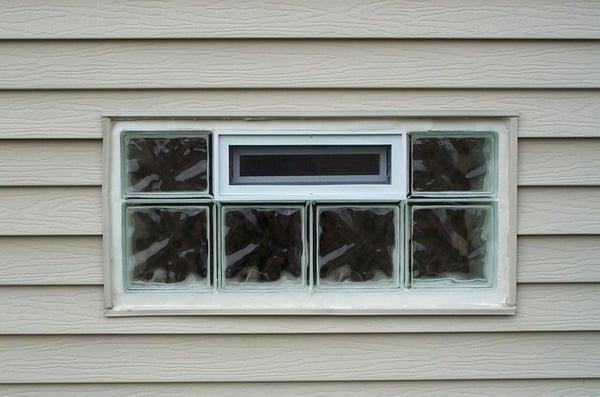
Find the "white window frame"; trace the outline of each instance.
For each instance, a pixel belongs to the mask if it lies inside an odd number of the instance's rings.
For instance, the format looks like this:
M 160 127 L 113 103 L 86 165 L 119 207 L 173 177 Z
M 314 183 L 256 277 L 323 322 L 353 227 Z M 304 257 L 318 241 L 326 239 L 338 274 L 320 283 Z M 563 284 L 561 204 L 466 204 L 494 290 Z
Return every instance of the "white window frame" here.
M 362 115 L 354 113 L 345 116 L 302 118 L 302 115 L 277 117 L 263 115 L 231 117 L 199 116 L 175 119 L 171 118 L 151 119 L 142 117 L 118 116 L 105 117 L 104 151 L 105 155 L 105 180 L 103 186 L 105 225 L 104 233 L 106 266 L 105 300 L 107 316 L 151 315 L 266 315 L 275 314 L 298 315 L 399 315 L 432 314 L 513 314 L 516 310 L 516 194 L 517 121 L 515 116 L 492 114 L 420 114 L 412 117 L 369 113 Z M 358 291 L 346 290 L 293 291 L 258 293 L 254 291 L 188 291 L 158 290 L 135 292 L 125 291 L 122 274 L 122 196 L 120 135 L 122 131 L 212 131 L 213 152 L 212 187 L 215 199 L 230 202 L 261 202 L 267 195 L 239 196 L 240 191 L 233 192 L 222 182 L 219 171 L 223 160 L 219 140 L 231 136 L 287 136 L 305 139 L 305 135 L 329 137 L 332 142 L 341 135 L 346 136 L 356 135 L 361 141 L 374 142 L 363 138 L 370 135 L 389 136 L 401 136 L 403 154 L 407 154 L 406 133 L 414 131 L 494 131 L 498 133 L 497 238 L 495 284 L 493 288 L 403 288 L 395 292 L 362 289 Z M 348 202 L 353 199 L 329 195 L 317 189 L 311 196 L 297 192 L 274 201 L 310 200 Z M 389 202 L 395 192 L 365 193 L 355 200 L 362 202 Z M 394 201 L 404 201 L 408 169 L 403 180 L 396 183 L 403 190 Z M 211 236 L 217 236 L 216 222 L 212 223 Z M 195 204 L 202 204 L 202 200 L 183 199 Z M 137 202 L 151 202 L 151 199 L 139 198 Z M 213 239 L 214 253 L 218 250 Z

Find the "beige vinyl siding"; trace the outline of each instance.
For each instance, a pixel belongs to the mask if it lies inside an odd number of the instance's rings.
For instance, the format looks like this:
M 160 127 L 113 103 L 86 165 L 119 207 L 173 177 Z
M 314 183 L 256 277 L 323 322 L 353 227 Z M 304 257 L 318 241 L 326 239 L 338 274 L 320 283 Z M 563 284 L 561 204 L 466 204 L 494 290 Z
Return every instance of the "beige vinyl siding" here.
M 165 395 L 230 396 L 459 396 L 471 394 L 491 396 L 594 396 L 600 394 L 600 41 L 600 5 L 594 1 L 498 1 L 405 2 L 357 0 L 260 2 L 175 0 L 169 7 L 160 2 L 76 1 L 59 3 L 26 0 L 3 3 L 0 33 L 0 229 L 0 396 L 161 396 Z M 454 112 L 519 115 L 518 226 L 518 312 L 515 316 L 374 316 L 142 317 L 108 318 L 103 314 L 102 189 L 102 116 L 192 117 L 289 116 L 318 117 L 376 115 L 396 116 Z
M 600 48 L 592 41 L 577 41 L 455 40 L 450 46 L 446 41 L 430 40 L 232 40 L 223 41 L 139 40 L 121 41 L 102 40 L 92 41 L 8 41 L 3 44 L 3 67 L 0 71 L 0 85 L 6 89 L 71 89 L 228 88 L 513 88 L 600 88 Z
M 527 5 L 518 0 L 507 0 L 500 2 L 492 0 L 453 0 L 442 3 L 434 2 L 405 1 L 333 0 L 325 2 L 317 0 L 290 0 L 283 2 L 264 2 L 257 0 L 215 0 L 199 2 L 191 0 L 176 0 L 166 4 L 156 1 L 149 2 L 141 0 L 124 2 L 108 0 L 100 4 L 87 0 L 79 0 L 50 5 L 42 0 L 13 0 L 3 7 L 4 18 L 0 24 L 0 38 L 30 39 L 97 38 L 223 38 L 272 37 L 321 38 L 325 37 L 348 38 L 532 38 L 540 39 L 595 38 L 600 37 L 600 28 L 597 23 L 600 13 L 594 0 L 567 2 L 559 0 L 546 0 Z
M 524 396 L 565 397 L 563 396 L 596 397 L 600 392 L 600 381 L 592 379 L 562 379 L 558 380 L 500 380 L 436 381 L 381 381 L 359 382 L 263 382 L 241 383 L 158 383 L 114 384 L 108 389 L 105 384 L 49 384 L 27 385 L 7 385 L 0 392 L 0 396 L 21 397 L 36 397 L 43 393 L 44 397 L 78 397 L 84 395 L 91 397 L 141 397 L 151 395 L 158 395 L 168 397 L 211 397 L 218 396 L 237 397 L 241 396 L 252 397 L 308 396 L 317 397 L 371 397 L 375 396 L 388 397 L 408 396 L 419 397 L 462 397 L 472 395 L 483 395 L 491 397 Z
M 140 317 L 106 318 L 104 314 L 102 286 L 4 286 L 0 288 L 0 307 L 4 316 L 0 334 L 26 334 L 30 335 L 51 334 L 286 334 L 410 333 L 503 332 L 546 331 L 597 331 L 600 327 L 600 290 L 595 283 L 563 283 L 556 284 L 519 284 L 517 295 L 518 314 L 511 316 L 417 316 L 341 316 L 326 318 L 315 316 L 291 316 L 283 318 L 275 316 L 262 316 L 242 318 L 233 316 L 193 317 Z M 375 340 L 379 336 L 371 335 Z
M 106 115 L 167 116 L 199 116 L 214 117 L 268 115 L 281 117 L 302 115 L 310 117 L 337 112 L 347 115 L 362 113 L 414 114 L 473 110 L 488 113 L 519 114 L 519 137 L 567 138 L 600 137 L 600 91 L 580 89 L 574 90 L 503 90 L 379 89 L 375 90 L 357 89 L 317 89 L 271 90 L 267 89 L 189 90 L 86 90 L 70 90 L 0 91 L 0 139 L 102 139 L 101 117 Z
M 30 236 L 0 237 L 0 281 L 0 285 L 21 285 L 25 282 L 29 285 L 103 285 L 103 265 L 102 236 Z
M 0 375 L 0 382 L 29 383 L 33 377 L 40 382 L 173 382 L 214 381 L 227 382 L 250 381 L 331 381 L 368 380 L 499 379 L 510 378 L 521 379 L 585 377 L 596 377 L 600 360 L 600 346 L 596 332 L 571 332 L 549 333 L 525 332 L 479 334 L 465 333 L 436 334 L 418 333 L 401 335 L 379 334 L 375 337 L 370 334 L 272 335 L 259 335 L 120 335 L 20 336 L 0 337 L 0 359 L 4 367 Z M 475 361 L 473 352 L 478 352 Z

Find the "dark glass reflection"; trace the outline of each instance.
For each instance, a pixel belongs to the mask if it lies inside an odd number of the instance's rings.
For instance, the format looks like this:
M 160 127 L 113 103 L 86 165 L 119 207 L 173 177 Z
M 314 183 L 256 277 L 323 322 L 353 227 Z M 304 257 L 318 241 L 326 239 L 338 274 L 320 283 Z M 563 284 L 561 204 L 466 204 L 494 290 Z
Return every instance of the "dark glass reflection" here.
M 153 138 L 140 137 L 127 139 L 127 166 L 126 170 L 129 178 L 129 191 L 134 192 L 166 192 L 189 191 L 206 191 L 208 186 L 207 171 L 208 146 L 206 138 L 201 137 L 195 138 Z
M 379 171 L 379 154 L 288 154 L 284 155 L 240 155 L 240 176 L 295 176 L 318 175 L 378 175 Z
M 286 184 L 303 183 L 312 184 L 335 183 L 389 183 L 389 146 L 364 145 L 358 146 L 338 146 L 316 145 L 282 146 L 275 145 L 271 146 L 230 146 L 231 184 Z
M 130 209 L 132 265 L 133 282 L 171 283 L 181 282 L 185 280 L 194 281 L 206 278 L 209 248 L 207 230 L 207 209 L 189 207 L 167 208 L 139 207 Z
M 394 261 L 393 257 L 396 238 L 395 233 L 394 212 L 393 208 L 385 208 L 339 207 L 335 208 L 321 209 L 318 216 L 319 240 L 318 263 L 320 280 L 339 282 L 348 281 L 362 282 L 369 281 L 392 280 Z
M 227 280 L 238 282 L 271 282 L 282 280 L 301 282 L 303 245 L 302 218 L 300 209 L 281 208 L 227 208 L 225 214 L 225 276 Z
M 492 152 L 490 138 L 486 137 L 462 138 L 442 137 L 420 138 L 414 139 L 412 149 L 412 182 L 413 190 L 419 192 L 464 191 L 481 191 L 486 190 L 486 179 L 490 171 L 490 164 Z
M 452 278 L 462 280 L 485 279 L 485 264 L 488 256 L 487 223 L 489 222 L 490 212 L 487 208 L 462 208 L 458 207 L 430 208 L 424 208 L 414 209 L 412 225 L 412 270 L 414 278 Z

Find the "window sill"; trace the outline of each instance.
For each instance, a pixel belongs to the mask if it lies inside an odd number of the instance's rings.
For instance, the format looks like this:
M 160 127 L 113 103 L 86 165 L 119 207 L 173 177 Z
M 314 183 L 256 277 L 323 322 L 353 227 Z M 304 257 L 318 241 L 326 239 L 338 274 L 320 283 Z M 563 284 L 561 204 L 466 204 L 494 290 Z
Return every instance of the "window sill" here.
M 120 299 L 113 308 L 105 311 L 106 317 L 149 316 L 246 315 L 325 315 L 358 316 L 387 315 L 511 315 L 516 313 L 516 306 L 505 303 L 505 300 L 497 296 L 494 289 L 477 292 L 437 291 L 433 294 L 427 291 L 379 292 L 362 291 L 358 294 L 352 294 L 336 291 L 325 291 L 310 295 L 303 292 L 291 293 L 286 291 L 285 296 L 274 296 L 274 293 L 236 292 L 183 294 L 129 294 Z M 198 300 L 202 300 L 202 304 L 197 304 Z

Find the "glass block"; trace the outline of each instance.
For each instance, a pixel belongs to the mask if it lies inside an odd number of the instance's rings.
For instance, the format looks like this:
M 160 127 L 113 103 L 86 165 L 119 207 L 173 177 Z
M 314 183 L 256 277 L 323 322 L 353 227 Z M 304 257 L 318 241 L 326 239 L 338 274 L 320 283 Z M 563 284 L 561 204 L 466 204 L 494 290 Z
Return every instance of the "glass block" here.
M 414 286 L 441 284 L 456 285 L 467 282 L 473 284 L 488 285 L 492 281 L 494 254 L 494 213 L 492 205 L 428 205 L 428 206 L 412 206 L 411 237 L 411 262 L 412 282 Z
M 173 135 L 168 137 L 142 134 L 134 134 L 125 138 L 125 192 L 131 194 L 180 192 L 207 193 L 209 181 L 208 173 L 209 163 L 208 136 L 204 135 L 192 136 L 183 136 Z
M 412 178 L 412 195 L 428 195 L 438 193 L 489 194 L 494 193 L 495 177 L 494 173 L 495 159 L 495 142 L 494 135 L 490 133 L 469 134 L 435 133 L 411 134 L 412 150 L 411 156 Z
M 259 289 L 302 288 L 306 285 L 305 243 L 306 239 L 304 215 L 304 207 L 296 206 L 251 206 L 224 206 L 222 210 L 223 228 L 222 282 L 225 287 Z
M 319 287 L 361 286 L 368 287 L 388 286 L 397 284 L 399 253 L 399 229 L 398 224 L 399 208 L 395 206 L 376 205 L 372 206 L 319 206 L 317 210 L 317 253 L 318 283 Z
M 153 286 L 167 286 L 201 285 L 208 286 L 210 270 L 209 265 L 210 251 L 208 225 L 209 211 L 208 207 L 200 206 L 131 206 L 126 209 L 128 259 L 125 276 L 130 288 L 145 288 Z

